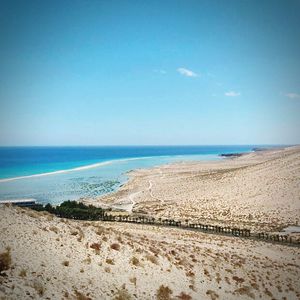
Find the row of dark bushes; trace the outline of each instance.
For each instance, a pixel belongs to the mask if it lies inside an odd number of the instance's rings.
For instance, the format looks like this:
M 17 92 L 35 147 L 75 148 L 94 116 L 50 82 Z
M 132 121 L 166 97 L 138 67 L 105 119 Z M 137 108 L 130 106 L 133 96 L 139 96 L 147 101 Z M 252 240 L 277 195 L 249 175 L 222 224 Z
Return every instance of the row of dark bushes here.
M 282 235 L 273 235 L 266 233 L 259 233 L 255 235 L 251 234 L 250 230 L 244 229 L 225 227 L 202 224 L 198 224 L 189 223 L 187 219 L 185 222 L 177 221 L 170 219 L 157 219 L 150 217 L 140 216 L 114 215 L 108 214 L 109 210 L 95 207 L 91 205 L 86 205 L 80 202 L 72 201 L 66 201 L 57 206 L 52 206 L 50 203 L 44 206 L 38 204 L 32 207 L 34 209 L 38 211 L 46 211 L 59 217 L 80 220 L 85 220 L 96 221 L 96 220 L 116 222 L 122 222 L 142 224 L 169 226 L 194 229 L 195 230 L 203 231 L 236 236 L 257 238 L 261 240 L 288 243 L 300 243 Z
M 261 232 L 256 235 L 257 238 L 261 240 L 270 241 L 285 243 L 295 243 L 295 242 L 291 236 L 286 235 L 272 234 Z M 299 242 L 298 243 L 299 245 Z
M 41 211 L 46 211 L 59 217 L 72 219 L 83 220 L 102 220 L 106 214 L 105 210 L 101 208 L 97 208 L 91 205 L 88 206 L 82 203 L 74 201 L 66 201 L 57 206 L 53 206 L 49 203 L 45 206 L 38 204 L 32 207 L 34 210 Z

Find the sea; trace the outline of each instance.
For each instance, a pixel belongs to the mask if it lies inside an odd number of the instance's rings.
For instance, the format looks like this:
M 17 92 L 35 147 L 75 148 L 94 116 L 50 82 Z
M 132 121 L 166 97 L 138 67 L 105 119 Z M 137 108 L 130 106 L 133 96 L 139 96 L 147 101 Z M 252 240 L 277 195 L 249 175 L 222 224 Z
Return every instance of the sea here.
M 235 145 L 233 146 L 96 146 L 64 147 L 0 147 L 0 200 L 27 199 L 33 199 L 42 204 L 50 203 L 55 205 L 67 200 L 78 200 L 82 198 L 100 196 L 115 191 L 128 180 L 127 172 L 136 169 L 147 168 L 180 161 L 221 160 L 220 154 L 252 152 L 254 148 L 263 147 L 267 145 Z

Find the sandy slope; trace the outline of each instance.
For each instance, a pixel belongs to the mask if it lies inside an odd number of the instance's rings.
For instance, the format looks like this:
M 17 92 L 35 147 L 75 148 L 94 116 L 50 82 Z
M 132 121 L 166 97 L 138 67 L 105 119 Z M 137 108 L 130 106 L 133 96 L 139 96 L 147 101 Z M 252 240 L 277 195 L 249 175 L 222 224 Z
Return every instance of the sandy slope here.
M 83 222 L 59 219 L 50 215 L 14 207 L 0 206 L 0 264 L 7 247 L 12 260 L 9 269 L 0 276 L 0 299 L 30 299 L 34 298 L 57 299 L 192 299 L 296 299 L 300 299 L 300 249 L 256 241 L 200 233 L 171 228 L 164 228 L 122 223 Z M 300 216 L 300 146 L 282 150 L 252 153 L 236 159 L 227 159 L 217 162 L 181 163 L 132 172 L 130 181 L 114 194 L 97 199 L 97 204 L 125 208 L 134 212 L 169 218 L 203 220 L 207 223 L 232 224 L 258 230 L 276 230 L 289 224 L 298 224 Z M 95 198 L 86 201 L 95 203 Z
M 142 225 L 111 223 L 68 221 L 44 214 L 18 208 L 0 207 L 0 253 L 9 246 L 12 259 L 11 268 L 6 272 L 7 276 L 0 276 L 0 295 L 5 299 L 30 299 L 34 298 L 55 299 L 190 299 L 260 299 L 300 299 L 300 253 L 298 248 L 274 245 L 231 237 L 224 237 L 175 229 L 160 228 Z
M 234 225 L 255 230 L 276 231 L 290 224 L 300 224 L 300 145 L 282 150 L 262 151 L 251 153 L 235 159 L 226 159 L 215 162 L 187 162 L 167 165 L 149 169 L 138 170 L 131 172 L 129 182 L 122 187 L 118 192 L 96 199 L 101 204 L 116 204 L 120 202 L 131 204 L 130 195 L 134 195 L 134 212 L 147 214 L 156 217 L 166 218 L 198 220 L 210 224 Z M 90 203 L 95 203 L 95 199 L 86 199 Z

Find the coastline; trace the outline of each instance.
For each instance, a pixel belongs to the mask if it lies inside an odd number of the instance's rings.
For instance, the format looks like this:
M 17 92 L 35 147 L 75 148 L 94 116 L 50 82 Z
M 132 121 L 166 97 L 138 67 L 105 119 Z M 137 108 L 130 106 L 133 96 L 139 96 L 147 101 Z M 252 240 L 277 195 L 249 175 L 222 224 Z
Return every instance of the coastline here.
M 28 298 L 83 299 L 162 299 L 156 296 L 167 290 L 176 299 L 228 299 L 233 300 L 262 299 L 300 299 L 299 277 L 300 273 L 299 248 L 251 239 L 246 239 L 168 227 L 126 223 L 93 221 L 82 221 L 59 218 L 46 212 L 39 212 L 24 208 L 2 205 L 0 209 L 0 255 L 7 254 L 11 259 L 11 266 L 0 277 L 0 297 L 24 299 Z M 206 214 L 204 220 L 214 223 L 240 225 L 250 229 L 279 229 L 278 224 L 294 224 L 300 216 L 299 195 L 300 146 L 281 150 L 262 152 L 254 152 L 235 158 L 228 158 L 217 161 L 179 162 L 147 169 L 140 169 L 129 172 L 129 180 L 117 192 L 97 199 L 108 206 L 123 200 L 125 206 L 131 198 L 134 205 L 132 214 L 160 217 L 197 219 L 199 213 Z M 293 234 L 294 228 L 290 227 L 288 234 Z
M 276 232 L 290 225 L 296 225 L 300 223 L 300 200 L 297 195 L 300 188 L 292 177 L 298 172 L 297 167 L 300 162 L 300 146 L 292 146 L 273 149 L 266 149 L 243 154 L 238 156 L 230 156 L 218 161 L 179 162 L 167 164 L 149 169 L 138 169 L 127 173 L 129 180 L 116 191 L 103 196 L 83 199 L 84 203 L 120 211 L 126 211 L 130 214 L 152 216 L 158 218 L 171 218 L 182 221 L 186 219 L 221 226 L 238 226 L 256 231 L 261 230 Z M 270 173 L 269 168 L 274 165 L 275 161 L 280 162 L 275 173 Z M 292 176 L 289 171 L 287 164 L 292 164 L 295 170 Z M 277 187 L 274 183 L 275 179 L 278 183 Z M 280 189 L 280 195 L 275 191 Z
M 3 200 L 35 198 L 38 203 L 44 203 L 58 204 L 68 200 L 76 200 L 89 197 L 94 197 L 116 191 L 120 185 L 127 181 L 127 172 L 131 170 L 138 169 L 149 168 L 176 161 L 203 160 L 220 160 L 219 153 L 233 151 L 251 151 L 253 146 L 207 146 L 169 147 L 163 147 L 155 147 L 125 148 L 111 148 L 112 153 L 108 153 L 106 148 L 92 149 L 95 153 L 110 157 L 136 154 L 144 156 L 113 159 L 107 161 L 91 162 L 87 165 L 69 169 L 67 163 L 59 164 L 55 162 L 59 158 L 51 159 L 57 155 L 65 155 L 68 149 L 45 149 L 43 152 L 37 151 L 37 161 L 46 161 L 45 155 L 50 152 L 48 161 L 53 161 L 54 165 L 53 167 L 54 171 L 44 172 L 42 168 L 35 168 L 40 170 L 41 173 L 22 176 L 16 176 L 0 179 L 0 201 Z M 91 148 L 82 153 L 82 149 L 76 148 L 71 156 L 74 160 L 79 154 L 82 158 L 85 153 L 90 155 Z M 15 162 L 21 163 L 22 160 L 27 161 L 29 148 L 24 151 L 24 159 L 19 158 L 21 150 L 15 151 L 19 156 L 15 158 Z M 149 152 L 159 154 L 159 155 L 146 156 Z M 51 169 L 49 164 L 44 170 Z M 60 167 L 64 167 L 58 171 L 54 169 Z M 32 149 L 31 160 L 35 149 Z M 15 173 L 9 173 L 13 175 L 18 174 L 16 170 Z
M 0 179 L 0 183 L 3 182 L 7 182 L 24 179 L 28 179 L 38 177 L 42 177 L 52 175 L 63 174 L 73 172 L 86 170 L 96 168 L 107 165 L 112 164 L 116 162 L 128 161 L 144 159 L 146 159 L 149 157 L 137 157 L 135 158 L 127 158 L 121 159 L 109 160 L 97 163 L 85 165 L 78 167 L 67 169 L 54 171 L 29 175 L 20 176 Z
M 10 177 L 0 178 L 0 183 L 5 182 L 16 181 L 14 180 L 28 179 L 38 177 L 42 177 L 52 175 L 62 174 L 66 173 L 79 171 L 91 169 L 103 166 L 117 162 L 129 161 L 136 160 L 140 160 L 152 158 L 155 156 L 146 156 L 144 157 L 138 157 L 126 158 L 109 160 L 81 166 L 72 168 L 59 170 L 40 173 L 25 175 Z M 234 153 L 222 153 L 218 154 L 218 156 L 223 157 L 238 157 L 249 153 L 251 152 L 238 152 Z M 267 151 L 271 149 L 265 148 L 253 148 L 252 151 Z M 164 155 L 166 156 L 157 156 L 160 157 L 168 157 L 168 155 Z M 199 154 L 195 154 L 196 157 Z
M 20 179 L 58 174 L 63 173 L 82 170 L 99 167 L 103 164 L 126 161 L 154 158 L 159 158 L 187 156 L 216 155 L 224 153 L 229 149 L 236 152 L 248 152 L 258 146 L 254 145 L 241 145 L 223 146 L 146 146 L 142 147 L 136 146 L 129 146 L 125 147 L 117 146 L 113 147 L 109 146 L 95 147 L 74 147 L 74 154 L 65 151 L 70 151 L 70 147 L 42 147 L 43 151 L 39 151 L 41 147 L 12 147 L 6 148 L 0 147 L 1 152 L 0 153 L 4 158 L 9 155 L 11 163 L 9 167 L 22 163 L 22 157 L 26 157 L 26 163 L 30 162 L 35 165 L 37 159 L 44 167 L 44 171 L 31 170 L 29 164 L 26 173 L 15 170 L 12 172 L 4 172 L 1 176 L 0 181 L 12 181 Z M 63 158 L 68 154 L 72 154 L 71 159 L 70 166 L 66 166 L 67 161 Z M 47 160 L 47 156 L 56 156 L 56 159 Z M 52 162 L 56 164 L 51 166 L 44 166 Z M 63 166 L 60 168 L 56 165 L 61 162 Z M 0 164 L 6 165 L 5 158 Z M 37 158 L 33 155 L 36 151 Z M 95 149 L 100 153 L 96 154 Z M 94 151 L 91 157 L 91 150 Z M 78 163 L 79 160 L 83 162 Z

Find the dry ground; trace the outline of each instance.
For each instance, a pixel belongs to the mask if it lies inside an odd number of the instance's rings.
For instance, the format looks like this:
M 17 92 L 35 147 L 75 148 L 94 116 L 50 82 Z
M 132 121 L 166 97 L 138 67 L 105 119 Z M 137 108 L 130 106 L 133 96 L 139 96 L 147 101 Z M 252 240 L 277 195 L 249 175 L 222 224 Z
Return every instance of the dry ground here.
M 122 223 L 88 222 L 59 219 L 48 214 L 15 207 L 0 206 L 0 299 L 120 299 L 186 299 L 227 299 L 300 299 L 300 249 L 286 246 L 177 229 Z M 96 199 L 85 199 L 89 204 L 122 207 L 134 213 L 143 213 L 157 218 L 188 219 L 213 224 L 231 225 L 258 230 L 275 231 L 289 225 L 297 225 L 300 221 L 300 146 L 281 150 L 252 153 L 236 159 L 227 159 L 217 162 L 177 163 L 145 170 L 136 170 L 130 174 L 130 180 L 118 192 Z
M 0 211 L 0 253 L 8 252 L 12 258 L 8 270 L 4 271 L 5 276 L 0 276 L 0 296 L 4 299 L 34 299 L 38 298 L 51 299 L 300 299 L 300 255 L 299 248 L 275 245 L 236 238 L 210 235 L 182 230 L 130 224 L 74 221 L 56 218 L 46 213 L 39 213 L 26 209 L 1 206 Z
M 206 223 L 249 228 L 253 231 L 277 231 L 287 226 L 300 224 L 300 146 L 278 150 L 261 151 L 245 155 L 241 157 L 214 162 L 186 162 L 167 165 L 149 169 L 138 170 L 131 172 L 129 182 L 115 193 L 96 199 L 86 199 L 86 202 L 101 205 L 135 202 L 132 212 L 145 214 L 159 218 L 170 218 L 180 220 L 187 219 Z

